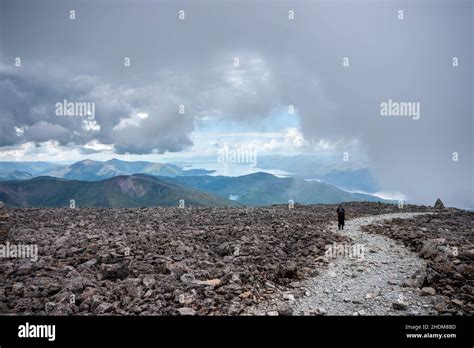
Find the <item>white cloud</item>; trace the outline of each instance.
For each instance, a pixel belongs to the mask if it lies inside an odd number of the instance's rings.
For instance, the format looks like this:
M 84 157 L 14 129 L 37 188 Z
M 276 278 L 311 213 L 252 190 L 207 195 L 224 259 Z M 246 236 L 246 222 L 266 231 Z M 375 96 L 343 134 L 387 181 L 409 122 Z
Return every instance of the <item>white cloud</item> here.
M 85 150 L 86 149 L 89 149 L 95 151 L 111 151 L 113 150 L 113 146 L 108 144 L 103 144 L 97 141 L 97 140 L 93 140 L 84 145 Z
M 141 124 L 142 120 L 143 120 L 149 117 L 148 113 L 139 112 L 133 113 L 132 113 L 129 118 L 124 118 L 120 119 L 120 122 L 112 129 L 117 130 L 124 129 L 130 127 L 139 127 Z
M 271 152 L 280 151 L 285 151 L 293 152 L 299 150 L 303 150 L 307 148 L 309 144 L 305 139 L 303 133 L 299 129 L 295 128 L 289 128 L 283 132 L 279 138 L 274 138 L 269 142 L 264 144 L 262 147 L 263 150 Z

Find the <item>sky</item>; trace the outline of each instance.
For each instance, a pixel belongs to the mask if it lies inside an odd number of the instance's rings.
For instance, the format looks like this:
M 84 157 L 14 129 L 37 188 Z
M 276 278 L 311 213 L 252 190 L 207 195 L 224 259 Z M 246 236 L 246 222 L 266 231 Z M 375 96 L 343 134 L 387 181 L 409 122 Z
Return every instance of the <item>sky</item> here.
M 235 148 L 256 148 L 260 154 L 285 154 L 348 153 L 351 159 L 367 158 L 374 174 L 385 190 L 402 192 L 414 201 L 432 204 L 438 196 L 451 205 L 473 208 L 473 2 L 468 0 L 398 1 L 202 1 L 67 1 L 0 0 L 0 160 L 29 160 L 70 161 L 88 158 L 106 159 L 128 155 L 135 159 L 163 160 L 169 158 L 213 155 L 224 146 Z M 381 105 L 390 101 L 419 106 L 419 116 L 382 116 Z M 94 104 L 94 112 L 87 115 L 58 115 L 58 102 Z

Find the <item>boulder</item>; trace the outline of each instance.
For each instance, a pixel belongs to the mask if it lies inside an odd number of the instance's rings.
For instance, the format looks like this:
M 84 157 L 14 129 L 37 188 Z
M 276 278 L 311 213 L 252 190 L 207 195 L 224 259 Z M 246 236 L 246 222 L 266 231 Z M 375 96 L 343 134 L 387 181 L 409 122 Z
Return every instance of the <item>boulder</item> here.
M 428 240 L 424 242 L 422 247 L 419 253 L 421 257 L 425 258 L 426 259 L 431 259 L 435 257 L 438 253 L 438 242 L 434 240 Z
M 196 315 L 196 310 L 193 309 L 188 307 L 183 307 L 178 309 L 179 314 L 183 316 L 191 316 Z
M 289 261 L 279 266 L 278 274 L 281 278 L 296 279 L 298 278 L 298 273 L 297 264 L 293 261 Z
M 111 280 L 124 279 L 128 277 L 129 275 L 129 270 L 126 264 L 122 263 L 117 263 L 115 264 L 104 264 L 101 266 L 102 274 L 102 279 L 105 280 Z
M 430 287 L 423 287 L 421 290 L 421 295 L 424 296 L 434 296 L 436 294 L 436 290 L 434 288 Z
M 402 301 L 397 301 L 392 303 L 392 307 L 397 310 L 406 310 L 408 308 L 408 304 Z

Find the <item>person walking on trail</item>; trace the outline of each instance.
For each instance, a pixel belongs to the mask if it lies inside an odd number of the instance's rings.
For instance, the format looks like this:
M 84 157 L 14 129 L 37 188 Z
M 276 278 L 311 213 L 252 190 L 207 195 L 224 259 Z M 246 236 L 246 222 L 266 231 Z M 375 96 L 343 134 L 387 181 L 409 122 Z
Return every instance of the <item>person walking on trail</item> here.
M 342 205 L 343 204 L 340 204 L 337 209 L 338 221 L 338 228 L 339 230 L 344 229 L 345 211 Z

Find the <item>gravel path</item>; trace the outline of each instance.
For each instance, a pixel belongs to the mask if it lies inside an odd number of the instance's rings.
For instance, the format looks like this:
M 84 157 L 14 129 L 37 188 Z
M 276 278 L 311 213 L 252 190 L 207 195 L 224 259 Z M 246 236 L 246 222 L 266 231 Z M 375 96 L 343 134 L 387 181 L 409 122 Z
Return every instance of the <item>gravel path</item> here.
M 351 254 L 337 257 L 330 259 L 329 267 L 321 272 L 318 276 L 305 281 L 306 295 L 291 302 L 290 306 L 294 314 L 299 315 L 323 314 L 330 315 L 425 315 L 434 314 L 431 310 L 431 296 L 420 296 L 420 290 L 416 288 L 403 286 L 404 281 L 412 276 L 416 271 L 424 266 L 424 261 L 395 241 L 380 235 L 368 234 L 361 231 L 362 226 L 381 222 L 386 219 L 399 218 L 409 218 L 425 213 L 394 213 L 353 219 L 346 221 L 346 226 L 342 234 L 349 236 L 352 240 L 351 246 L 360 249 L 351 249 Z M 337 232 L 337 225 L 332 228 Z M 363 258 L 359 256 L 363 253 Z

